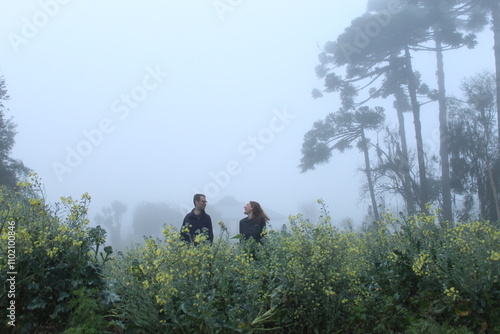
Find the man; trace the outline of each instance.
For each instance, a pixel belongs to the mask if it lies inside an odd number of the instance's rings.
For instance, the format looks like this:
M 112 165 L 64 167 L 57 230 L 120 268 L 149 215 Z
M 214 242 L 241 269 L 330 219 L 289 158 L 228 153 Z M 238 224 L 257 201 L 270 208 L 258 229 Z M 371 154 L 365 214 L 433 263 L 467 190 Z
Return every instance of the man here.
M 191 212 L 186 215 L 183 221 L 181 229 L 181 238 L 187 242 L 194 242 L 196 235 L 203 233 L 207 234 L 208 238 L 207 240 L 212 243 L 214 238 L 211 218 L 205 211 L 207 203 L 206 196 L 202 194 L 195 194 L 193 198 L 194 208 Z

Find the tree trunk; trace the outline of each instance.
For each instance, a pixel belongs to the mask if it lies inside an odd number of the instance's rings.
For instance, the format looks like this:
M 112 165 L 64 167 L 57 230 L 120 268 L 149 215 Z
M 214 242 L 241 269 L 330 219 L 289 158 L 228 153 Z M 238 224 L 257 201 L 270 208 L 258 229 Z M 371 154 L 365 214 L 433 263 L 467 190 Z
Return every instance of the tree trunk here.
M 429 201 L 428 190 L 425 161 L 420 118 L 420 105 L 417 99 L 417 90 L 415 76 L 413 71 L 411 58 L 408 45 L 405 48 L 405 62 L 408 78 L 408 88 L 411 102 L 414 121 L 417 150 L 418 165 L 420 182 L 420 202 L 419 204 L 422 211 L 426 212 L 428 210 L 426 206 Z
M 492 168 L 489 166 L 487 166 L 488 172 L 488 178 L 490 183 L 491 191 L 492 189 L 492 194 L 494 201 L 495 210 L 496 214 L 496 218 L 497 220 L 500 219 L 500 205 L 498 199 L 498 194 L 497 189 L 495 183 L 494 177 L 492 172 Z
M 401 156 L 400 154 L 401 161 L 400 168 L 403 180 L 403 185 L 404 199 L 406 204 L 406 208 L 408 213 L 412 213 L 415 208 L 415 203 L 412 190 L 408 153 L 406 137 L 404 114 L 405 108 L 405 104 L 403 101 L 405 97 L 403 89 L 400 86 L 395 93 L 396 103 L 396 108 L 398 120 L 398 131 L 400 139 L 401 145 Z
M 361 134 L 362 148 L 364 153 L 365 163 L 365 170 L 367 178 L 369 189 L 372 205 L 375 218 L 376 222 L 380 222 L 380 217 L 376 201 L 375 193 L 372 179 L 371 170 L 370 159 L 369 161 L 368 145 L 367 140 L 364 133 L 364 131 L 361 127 Z
M 497 138 L 498 142 L 497 151 L 497 159 L 500 159 L 500 92 L 500 2 L 496 1 L 491 1 L 492 27 L 494 38 L 494 50 L 496 73 L 496 97 L 497 119 Z M 497 184 L 493 180 L 491 185 L 494 190 L 494 196 L 495 205 L 497 213 L 497 219 L 500 219 L 499 204 L 500 206 L 498 195 L 496 194 L 496 190 L 499 184 L 497 179 Z M 489 172 L 491 173 L 491 169 Z
M 491 1 L 492 27 L 494 38 L 494 53 L 495 57 L 496 77 L 497 116 L 498 138 L 498 147 L 500 151 L 500 3 L 497 1 Z
M 441 176 L 442 192 L 442 213 L 443 223 L 453 226 L 453 220 L 451 194 L 449 158 L 449 138 L 447 120 L 447 107 L 446 100 L 445 79 L 441 32 L 438 27 L 435 31 L 435 39 L 437 63 L 438 98 L 439 104 L 439 117 L 440 139 Z

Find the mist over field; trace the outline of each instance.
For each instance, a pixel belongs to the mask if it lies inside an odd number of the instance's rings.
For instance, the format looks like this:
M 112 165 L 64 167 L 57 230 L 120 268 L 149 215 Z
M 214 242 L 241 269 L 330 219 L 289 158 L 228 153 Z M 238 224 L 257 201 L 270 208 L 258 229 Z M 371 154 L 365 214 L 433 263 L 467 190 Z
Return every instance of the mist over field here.
M 157 233 L 162 224 L 180 227 L 184 215 L 193 207 L 192 198 L 195 193 L 205 193 L 208 201 L 207 211 L 214 220 L 223 220 L 232 235 L 236 234 L 238 221 L 244 217 L 243 206 L 251 200 L 259 202 L 269 214 L 273 229 L 286 224 L 288 215 L 301 214 L 315 221 L 321 213 L 317 199 L 322 199 L 333 219 L 342 227 L 349 220 L 357 227 L 372 220 L 370 196 L 365 186 L 364 155 L 356 146 L 343 152 L 334 151 L 329 161 L 315 165 L 315 170 L 300 171 L 304 136 L 315 123 L 343 106 L 338 92 L 326 93 L 315 99 L 310 92 L 315 88 L 324 89 L 324 81 L 315 70 L 327 42 L 336 40 L 354 20 L 367 11 L 367 0 L 347 2 L 319 1 L 312 2 L 203 0 L 193 1 L 152 1 L 146 2 L 41 0 L 33 2 L 1 2 L 0 7 L 0 74 L 4 77 L 10 100 L 4 102 L 7 116 L 18 126 L 12 157 L 20 160 L 40 176 L 49 202 L 57 202 L 62 195 L 78 198 L 85 192 L 92 197 L 89 215 L 92 224 L 119 225 L 119 240 L 134 240 L 146 233 Z M 465 47 L 444 52 L 447 95 L 461 98 L 461 84 L 465 78 L 484 71 L 495 72 L 492 31 L 488 27 L 477 34 L 477 45 L 471 49 Z M 407 2 L 394 1 L 385 10 L 386 15 L 379 21 L 370 21 L 343 50 L 346 57 L 355 57 L 365 48 L 374 47 L 373 42 L 396 17 Z M 421 105 L 422 138 L 427 152 L 438 156 L 440 139 L 437 101 Z M 412 55 L 413 69 L 421 73 L 421 81 L 436 89 L 436 55 L 432 52 L 417 52 Z M 396 129 L 397 120 L 392 100 L 380 97 L 370 105 L 386 108 L 386 125 Z M 396 196 L 387 196 L 382 203 L 395 212 L 402 211 L 406 204 Z M 414 147 L 413 120 L 410 113 L 405 113 L 409 146 Z M 366 132 L 373 144 L 383 139 L 382 130 Z
M 0 333 L 360 333 L 500 333 L 500 2 L 496 0 L 394 0 L 314 1 L 212 0 L 130 1 L 62 0 L 0 1 L 0 282 Z

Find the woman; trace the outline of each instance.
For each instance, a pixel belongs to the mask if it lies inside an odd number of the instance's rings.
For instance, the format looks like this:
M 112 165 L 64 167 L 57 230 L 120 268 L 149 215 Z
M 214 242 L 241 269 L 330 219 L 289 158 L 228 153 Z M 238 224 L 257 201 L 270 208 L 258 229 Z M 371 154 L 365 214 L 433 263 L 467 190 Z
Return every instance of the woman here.
M 258 202 L 250 201 L 244 208 L 244 213 L 248 216 L 242 219 L 239 224 L 239 232 L 243 240 L 247 240 L 252 237 L 256 242 L 261 243 L 262 233 L 267 223 L 270 219 L 265 213 Z

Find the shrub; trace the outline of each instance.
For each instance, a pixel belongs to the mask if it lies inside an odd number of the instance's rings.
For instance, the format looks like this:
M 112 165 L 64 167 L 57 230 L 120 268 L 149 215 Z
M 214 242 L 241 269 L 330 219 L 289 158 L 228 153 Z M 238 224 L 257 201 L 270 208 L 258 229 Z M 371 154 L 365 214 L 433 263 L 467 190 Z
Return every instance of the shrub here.
M 201 234 L 193 245 L 182 241 L 178 229 L 165 226 L 163 239 L 146 238 L 144 243 L 112 257 L 110 247 L 101 248 L 105 241 L 105 231 L 99 227 L 89 228 L 86 212 L 90 198 L 85 194 L 78 202 L 66 197 L 54 207 L 47 205 L 36 182 L 22 184 L 18 191 L 0 188 L 0 212 L 2 216 L 0 246 L 6 251 L 15 233 L 16 305 L 16 332 L 23 333 L 39 332 L 92 333 L 283 333 L 496 333 L 500 333 L 500 231 L 497 225 L 484 221 L 461 222 L 454 226 L 440 226 L 436 214 L 419 214 L 407 217 L 396 217 L 387 212 L 374 228 L 363 233 L 336 229 L 324 207 L 319 222 L 311 222 L 299 215 L 290 217 L 290 228 L 267 232 L 261 245 L 251 240 L 232 243 L 222 221 L 221 234 L 212 244 Z M 0 277 L 5 283 L 11 259 L 0 256 Z M 3 289 L 0 293 L 0 315 L 6 320 L 8 299 Z
M 146 327 L 141 327 L 152 333 L 157 331 L 178 332 L 233 332 L 258 328 L 275 309 L 270 299 L 269 283 L 261 280 L 260 266 L 250 253 L 242 247 L 236 247 L 220 237 L 213 245 L 201 239 L 198 245 L 186 243 L 180 239 L 179 233 L 172 228 L 165 228 L 165 240 L 147 238 L 144 246 L 128 251 L 118 260 L 113 263 L 112 274 L 116 279 L 117 292 L 121 297 L 121 301 L 116 305 L 115 313 L 118 318 L 129 327 L 138 328 L 148 323 Z M 139 308 L 136 307 L 138 300 L 141 304 Z
M 499 329 L 500 286 L 499 282 L 500 266 L 500 230 L 488 221 L 475 221 L 459 223 L 453 227 L 438 225 L 436 215 L 420 214 L 409 217 L 397 219 L 387 213 L 380 229 L 371 235 L 367 235 L 371 245 L 372 276 L 377 287 L 377 296 L 380 307 L 372 310 L 385 310 L 379 317 L 387 318 L 386 325 L 395 320 L 400 324 L 394 324 L 394 329 L 401 330 L 419 321 L 430 319 L 438 324 L 459 328 L 464 327 L 476 332 Z
M 71 198 L 62 198 L 62 202 L 53 207 L 46 203 L 40 184 L 35 175 L 30 182 L 21 183 L 18 188 L 14 189 L 4 187 L 0 188 L 0 214 L 2 221 L 0 228 L 0 250 L 7 251 L 10 231 L 11 241 L 15 240 L 15 262 L 9 262 L 5 256 L 0 257 L 0 280 L 5 283 L 7 273 L 15 271 L 15 298 L 7 298 L 5 290 L 0 290 L 0 317 L 7 320 L 7 303 L 14 300 L 16 311 L 15 328 L 17 333 L 33 333 L 37 327 L 50 323 L 50 328 L 64 328 L 72 312 L 72 302 L 76 297 L 72 291 L 96 291 L 95 298 L 99 298 L 106 285 L 101 272 L 104 258 L 99 251 L 99 247 L 105 242 L 105 231 L 99 227 L 88 228 L 87 209 L 90 198 L 86 193 L 77 202 Z M 13 329 L 6 322 L 2 322 L 5 331 Z M 112 251 L 108 248 L 108 254 Z
M 336 229 L 325 209 L 319 222 L 313 223 L 300 216 L 290 216 L 290 228 L 268 232 L 261 245 L 253 242 L 229 243 L 227 236 L 219 238 L 212 244 L 201 241 L 197 246 L 180 241 L 178 231 L 171 227 L 164 229 L 165 240 L 147 238 L 145 244 L 127 252 L 113 263 L 112 272 L 121 301 L 115 305 L 115 314 L 125 329 L 141 330 L 145 333 L 167 332 L 176 333 L 196 332 L 205 333 L 255 333 L 264 331 L 274 333 L 412 333 L 428 332 L 445 333 L 497 333 L 499 327 L 497 315 L 499 311 L 500 230 L 492 224 L 480 221 L 461 223 L 454 227 L 438 225 L 436 215 L 426 214 L 397 218 L 387 213 L 374 229 L 364 233 Z

